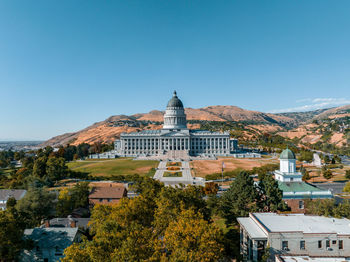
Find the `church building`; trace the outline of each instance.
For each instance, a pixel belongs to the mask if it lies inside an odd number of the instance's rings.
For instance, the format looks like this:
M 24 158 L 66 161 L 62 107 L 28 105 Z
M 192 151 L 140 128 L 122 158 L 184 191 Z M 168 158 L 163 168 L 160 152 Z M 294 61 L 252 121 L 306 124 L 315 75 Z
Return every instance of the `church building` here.
M 145 130 L 138 132 L 126 133 L 122 133 L 119 140 L 115 140 L 115 150 L 118 156 L 127 157 L 143 157 L 154 156 L 162 158 L 186 158 L 192 156 L 214 157 L 217 156 L 227 156 L 237 148 L 237 139 L 230 139 L 230 132 L 214 132 L 203 130 L 192 130 L 187 128 L 186 116 L 182 102 L 178 97 L 175 90 L 172 98 L 168 102 L 164 116 L 164 121 L 163 128 L 159 130 Z
M 306 182 L 302 181 L 302 174 L 296 171 L 296 159 L 295 155 L 291 150 L 287 148 L 280 155 L 280 170 L 276 170 L 274 174 L 275 178 L 278 182 L 279 188 L 283 193 L 283 199 L 288 206 L 290 207 L 292 212 L 297 213 L 305 213 L 305 200 L 308 199 L 312 200 L 315 199 L 322 199 L 333 198 L 332 192 L 328 190 L 324 190 Z

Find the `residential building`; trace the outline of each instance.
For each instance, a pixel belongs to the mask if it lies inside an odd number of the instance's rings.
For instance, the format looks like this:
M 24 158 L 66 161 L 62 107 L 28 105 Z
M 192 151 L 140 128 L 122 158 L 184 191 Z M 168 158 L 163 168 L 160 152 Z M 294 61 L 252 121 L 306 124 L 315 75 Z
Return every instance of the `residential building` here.
M 320 257 L 350 257 L 350 220 L 345 218 L 341 219 L 300 214 L 255 213 L 250 213 L 248 217 L 237 218 L 240 225 L 240 235 L 241 253 L 244 257 L 246 261 L 260 261 L 264 253 L 265 248 L 269 247 L 272 260 L 275 255 L 298 255 Z
M 64 249 L 68 247 L 74 243 L 81 241 L 81 234 L 78 228 L 64 227 L 60 228 L 52 227 L 47 228 L 46 227 L 42 228 L 25 229 L 24 233 L 24 238 L 32 240 L 34 244 L 34 248 L 31 250 L 25 250 L 21 253 L 20 260 L 22 262 L 31 262 L 35 261 L 50 262 L 54 262 L 59 261 L 63 256 Z
M 8 199 L 12 197 L 16 199 L 17 201 L 23 198 L 25 195 L 27 191 L 19 189 L 20 190 L 14 189 L 0 189 L 0 210 L 5 210 Z
M 308 199 L 312 200 L 315 199 L 326 199 L 333 198 L 333 195 L 331 191 L 322 189 L 319 188 L 306 182 L 302 181 L 302 174 L 296 171 L 296 159 L 295 155 L 291 150 L 287 148 L 281 153 L 280 158 L 280 169 L 274 172 L 275 178 L 278 182 L 278 186 L 283 192 L 283 199 L 290 208 L 292 212 L 299 213 L 305 213 L 305 200 Z
M 108 187 L 104 186 L 101 186 L 97 187 L 93 187 L 89 195 L 89 201 L 90 205 L 101 204 L 109 204 L 118 203 L 123 197 L 127 197 L 127 191 L 125 187 L 123 186 L 112 186 Z

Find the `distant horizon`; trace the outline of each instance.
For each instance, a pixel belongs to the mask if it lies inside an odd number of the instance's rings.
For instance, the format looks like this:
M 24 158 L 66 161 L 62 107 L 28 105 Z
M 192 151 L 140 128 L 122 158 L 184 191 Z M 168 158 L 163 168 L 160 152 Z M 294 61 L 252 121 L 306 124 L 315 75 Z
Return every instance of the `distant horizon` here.
M 188 0 L 168 1 L 159 0 L 111 1 L 78 0 L 44 1 L 2 0 L 0 4 L 0 29 L 2 33 L 0 44 L 0 138 L 46 140 L 57 135 L 76 131 L 110 116 L 120 114 L 129 115 L 154 109 L 163 110 L 174 89 L 176 89 L 185 106 L 196 108 L 219 104 L 234 105 L 244 109 L 270 113 L 304 111 L 350 104 L 350 52 L 349 15 L 350 1 L 340 0 L 335 4 L 331 0 L 287 1 L 272 0 L 232 1 Z

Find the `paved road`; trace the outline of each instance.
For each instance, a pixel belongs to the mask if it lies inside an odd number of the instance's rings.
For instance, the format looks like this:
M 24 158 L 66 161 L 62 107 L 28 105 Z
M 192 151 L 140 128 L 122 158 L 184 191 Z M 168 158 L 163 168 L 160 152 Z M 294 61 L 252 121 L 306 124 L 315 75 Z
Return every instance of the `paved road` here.
M 341 159 L 343 164 L 346 165 L 350 165 L 350 158 L 346 156 L 342 156 Z
M 317 187 L 322 189 L 331 190 L 333 194 L 339 194 L 343 192 L 343 189 L 345 185 L 345 182 L 337 182 L 335 183 L 313 183 L 313 185 L 317 186 Z

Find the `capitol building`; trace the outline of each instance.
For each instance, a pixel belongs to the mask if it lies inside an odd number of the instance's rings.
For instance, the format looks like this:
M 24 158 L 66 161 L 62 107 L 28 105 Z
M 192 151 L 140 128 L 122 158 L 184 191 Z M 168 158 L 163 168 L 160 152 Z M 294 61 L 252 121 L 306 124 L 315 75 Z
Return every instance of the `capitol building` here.
M 168 103 L 165 111 L 163 128 L 159 130 L 145 130 L 138 132 L 126 133 L 122 133 L 119 139 L 115 141 L 115 151 L 118 156 L 125 157 L 147 157 L 170 158 L 206 157 L 227 156 L 237 148 L 237 139 L 230 139 L 229 132 L 214 132 L 203 130 L 192 130 L 187 128 L 187 121 L 182 101 L 177 97 L 176 90 Z

